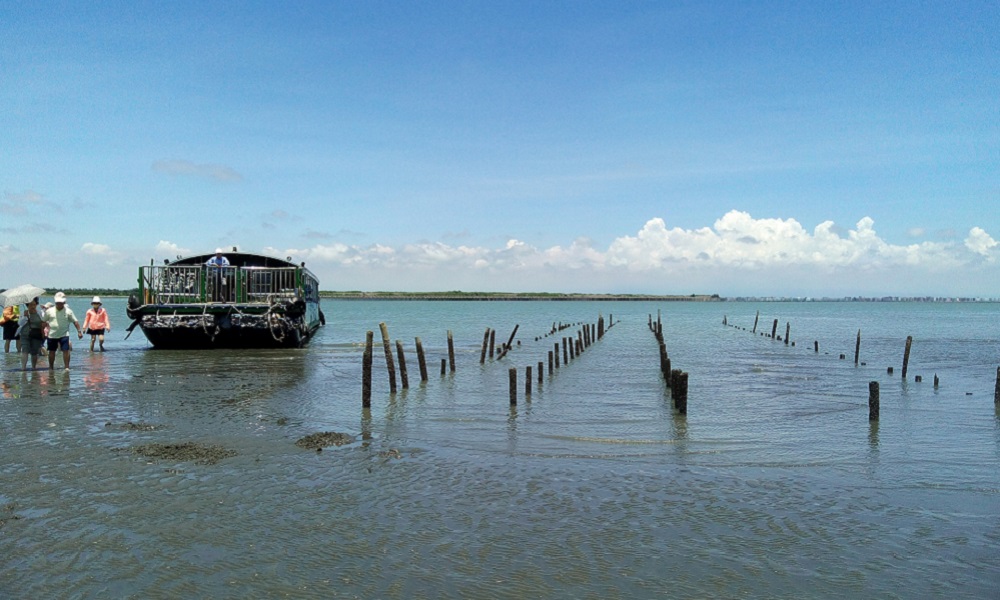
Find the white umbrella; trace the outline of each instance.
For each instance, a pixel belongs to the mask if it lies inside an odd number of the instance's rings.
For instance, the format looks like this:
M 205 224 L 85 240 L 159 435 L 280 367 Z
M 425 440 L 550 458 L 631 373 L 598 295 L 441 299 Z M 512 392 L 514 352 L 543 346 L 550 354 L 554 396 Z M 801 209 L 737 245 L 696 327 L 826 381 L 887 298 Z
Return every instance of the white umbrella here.
M 5 307 L 24 304 L 36 297 L 45 294 L 45 289 L 29 284 L 25 284 L 16 287 L 8 289 L 0 294 L 0 299 Z

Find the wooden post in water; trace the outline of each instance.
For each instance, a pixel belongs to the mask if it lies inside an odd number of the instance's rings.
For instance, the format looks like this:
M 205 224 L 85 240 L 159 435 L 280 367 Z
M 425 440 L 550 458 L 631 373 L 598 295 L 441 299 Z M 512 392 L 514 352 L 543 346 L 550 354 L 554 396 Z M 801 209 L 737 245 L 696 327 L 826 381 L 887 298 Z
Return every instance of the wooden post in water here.
M 1000 366 L 997 369 L 997 374 L 995 386 L 995 404 L 1000 404 Z M 937 376 L 935 376 L 935 388 L 937 385 Z
M 912 341 L 912 336 L 908 336 L 906 340 L 901 377 L 905 380 L 907 373 Z
M 605 323 L 603 315 L 599 315 L 598 323 L 597 328 L 597 339 L 600 340 L 603 338 L 605 331 Z
M 817 353 L 819 352 L 819 348 L 818 341 L 814 341 L 814 349 L 815 353 Z
M 861 329 L 859 329 L 857 335 L 855 352 L 854 363 L 857 366 L 859 363 L 859 357 L 861 341 Z
M 553 351 L 548 351 L 548 369 L 550 376 L 554 373 L 554 358 Z
M 937 374 L 935 374 L 934 376 L 933 385 L 936 390 L 939 386 L 939 378 Z M 1000 368 L 998 368 L 998 381 L 1000 381 Z
M 399 362 L 401 381 L 403 389 L 408 389 L 408 377 L 405 360 L 403 345 L 400 340 L 396 340 L 397 357 Z
M 447 359 L 443 358 L 441 359 L 440 368 L 440 374 L 442 377 L 445 376 L 446 372 L 447 364 Z
M 415 341 L 416 349 L 421 377 L 421 381 L 425 382 L 428 381 L 428 373 L 426 364 L 424 351 L 422 345 L 421 339 L 416 336 Z
M 363 359 L 363 363 L 362 404 L 363 408 L 370 408 L 371 403 L 372 370 L 373 356 L 373 332 L 369 330 L 366 334 L 366 341 Z
M 786 322 L 786 330 L 784 342 L 786 346 L 789 344 L 790 328 L 790 322 Z
M 870 381 L 869 386 L 869 421 L 879 421 L 879 383 L 876 381 Z
M 560 367 L 559 352 L 559 344 L 557 341 L 554 345 L 554 350 L 555 366 L 557 369 Z
M 566 337 L 562 337 L 563 364 L 568 365 L 569 361 L 569 356 L 568 341 Z
M 455 373 L 456 369 L 455 360 L 454 345 L 452 331 L 448 329 L 447 333 L 448 355 L 449 357 L 450 371 Z
M 541 388 L 543 382 L 544 366 L 544 362 L 539 360 L 537 367 L 539 388 Z M 551 367 L 550 370 L 551 373 Z
M 513 406 L 517 404 L 517 371 L 516 367 L 509 367 L 509 393 L 510 405 Z
M 752 334 L 756 334 L 759 318 L 759 310 L 757 310 L 756 313 Z
M 390 344 L 389 336 L 386 324 L 383 321 L 380 326 L 389 379 L 391 393 L 395 393 L 397 391 L 397 387 L 395 367 Z
M 513 341 L 519 327 L 519 324 L 516 324 L 505 346 L 505 350 L 511 349 Z
M 526 401 L 529 400 L 532 393 L 532 366 L 525 366 L 525 397 Z
M 771 338 L 775 340 L 778 323 L 778 319 L 774 319 L 772 328 L 771 337 Z
M 486 356 L 487 351 L 487 347 L 489 343 L 490 332 L 490 328 L 486 328 L 485 332 L 482 346 L 480 363 L 484 364 Z
M 681 372 L 678 378 L 678 384 L 680 388 L 677 395 L 675 406 L 680 414 L 686 414 L 687 406 L 688 380 L 688 372 Z
M 495 340 L 495 330 L 490 330 L 490 334 L 489 343 L 490 346 L 489 351 L 489 356 L 491 360 L 494 358 Z
M 669 378 L 671 391 L 672 407 L 677 408 L 677 399 L 680 388 L 680 378 L 681 370 L 677 369 L 678 370 L 671 370 Z

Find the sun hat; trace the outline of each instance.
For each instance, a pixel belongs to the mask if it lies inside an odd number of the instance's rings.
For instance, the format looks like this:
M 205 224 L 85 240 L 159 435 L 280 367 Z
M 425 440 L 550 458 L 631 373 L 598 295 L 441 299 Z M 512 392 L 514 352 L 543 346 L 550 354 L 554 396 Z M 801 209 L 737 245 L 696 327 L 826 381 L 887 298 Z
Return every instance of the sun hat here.
M 92 300 L 91 304 L 102 304 L 101 300 L 99 296 L 94 296 Z
M 65 303 L 67 298 L 64 292 L 58 292 L 54 295 L 54 299 L 56 303 Z

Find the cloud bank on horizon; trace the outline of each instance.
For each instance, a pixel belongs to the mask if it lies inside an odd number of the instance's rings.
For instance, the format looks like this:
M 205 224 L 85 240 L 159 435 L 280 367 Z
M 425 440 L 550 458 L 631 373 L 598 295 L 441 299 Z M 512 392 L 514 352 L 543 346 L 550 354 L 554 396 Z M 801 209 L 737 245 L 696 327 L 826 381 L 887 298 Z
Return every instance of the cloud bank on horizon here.
M 861 218 L 852 229 L 843 231 L 831 221 L 822 222 L 810 230 L 793 218 L 755 218 L 746 211 L 730 210 L 710 226 L 693 229 L 669 227 L 662 217 L 651 218 L 634 234 L 617 237 L 606 247 L 597 247 L 591 239 L 579 238 L 566 245 L 537 247 L 514 238 L 497 247 L 422 241 L 398 245 L 328 242 L 293 248 L 257 247 L 236 243 L 223 246 L 302 261 L 320 277 L 322 289 L 373 291 L 475 291 L 686 294 L 805 296 L 934 295 L 989 296 L 1000 273 L 1000 243 L 981 227 L 972 227 L 963 239 L 896 245 L 881 239 L 871 218 Z M 4 244 L 0 248 L 0 269 L 7 274 L 24 264 L 32 264 L 43 285 L 129 287 L 134 268 L 146 262 L 135 257 L 145 251 L 155 261 L 209 250 L 190 248 L 162 239 L 154 247 L 138 249 L 87 241 L 75 252 L 65 254 Z

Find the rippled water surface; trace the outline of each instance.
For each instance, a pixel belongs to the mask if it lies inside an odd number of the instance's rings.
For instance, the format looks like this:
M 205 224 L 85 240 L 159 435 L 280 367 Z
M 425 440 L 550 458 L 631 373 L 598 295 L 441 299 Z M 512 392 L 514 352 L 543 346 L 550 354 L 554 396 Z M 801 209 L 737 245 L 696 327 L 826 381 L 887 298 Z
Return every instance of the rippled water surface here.
M 77 342 L 71 371 L 21 373 L 14 353 L 2 362 L 0 528 L 0 597 L 623 598 L 656 597 L 997 597 L 1000 586 L 1000 418 L 993 397 L 1000 354 L 1000 306 L 992 304 L 529 302 L 325 302 L 328 325 L 303 351 L 151 351 L 138 331 L 124 341 L 124 301 L 112 298 L 107 306 L 116 319 L 104 353 L 89 354 L 86 342 Z M 579 326 L 545 338 L 554 323 L 596 323 L 599 314 L 616 322 L 602 339 L 550 375 L 547 354 L 562 336 L 575 336 Z M 689 373 L 688 415 L 677 415 L 659 371 L 658 346 L 647 324 L 660 313 L 672 365 Z M 223 447 L 236 453 L 213 464 L 146 458 L 129 450 L 145 445 L 189 443 Z M 405 345 L 409 387 L 391 395 L 378 323 Z M 371 410 L 362 410 L 362 352 L 368 329 L 376 340 Z M 479 360 L 484 331 L 492 327 L 500 344 L 518 326 L 515 347 L 504 359 Z M 317 452 L 294 445 L 305 435 L 327 431 L 350 434 L 355 442 Z M 868 381 L 880 382 L 881 419 L 868 422 Z M 450 329 L 456 346 L 456 371 L 440 375 Z M 430 378 L 422 384 L 413 345 L 419 336 L 426 352 Z M 518 405 L 509 404 L 509 367 L 518 368 Z M 780 337 L 789 323 L 794 345 L 766 338 L 776 318 Z M 900 377 L 906 336 L 914 337 L 906 381 Z M 524 397 L 526 366 L 533 367 L 532 395 Z M 862 331 L 861 364 L 853 363 L 857 330 Z M 537 362 L 547 363 L 541 384 L 537 380 Z M 72 299 L 70 305 L 82 313 L 86 299 Z M 759 310 L 758 335 L 750 333 Z

